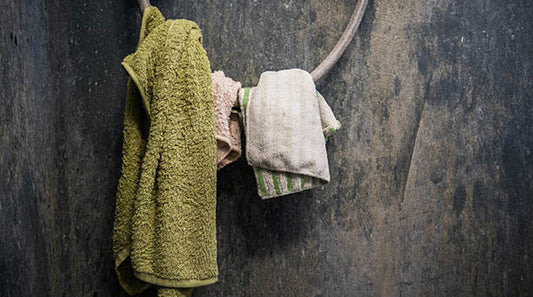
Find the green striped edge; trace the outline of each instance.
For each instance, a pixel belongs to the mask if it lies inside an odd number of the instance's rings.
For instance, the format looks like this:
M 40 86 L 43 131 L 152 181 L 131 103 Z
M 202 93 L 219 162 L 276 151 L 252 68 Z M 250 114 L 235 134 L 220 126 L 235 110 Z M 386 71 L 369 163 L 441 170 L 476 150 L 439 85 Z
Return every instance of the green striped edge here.
M 287 172 L 286 174 L 287 182 L 287 187 L 288 191 L 293 192 L 294 190 L 293 184 L 292 177 L 291 173 Z
M 249 100 L 250 91 L 250 87 L 246 87 L 245 89 L 244 87 L 244 91 L 243 108 L 243 112 L 246 112 L 247 107 Z
M 259 189 L 261 193 L 261 195 L 265 197 L 270 196 L 268 191 L 266 185 L 264 178 L 263 171 L 261 168 L 256 168 L 257 178 L 257 180 L 259 184 Z
M 301 189 L 302 191 L 305 187 L 305 181 L 306 183 L 305 179 L 306 177 L 305 175 L 301 175 L 300 177 L 301 181 Z
M 276 194 L 279 195 L 283 194 L 282 193 L 280 182 L 280 177 L 278 172 L 273 172 L 272 175 L 272 177 Z

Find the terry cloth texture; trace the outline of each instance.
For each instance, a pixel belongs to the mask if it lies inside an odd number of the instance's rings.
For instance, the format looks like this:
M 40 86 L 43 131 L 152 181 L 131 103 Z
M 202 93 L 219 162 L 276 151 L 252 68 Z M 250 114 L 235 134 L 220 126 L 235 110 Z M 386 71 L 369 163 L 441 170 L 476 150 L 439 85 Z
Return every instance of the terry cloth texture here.
M 330 177 L 325 142 L 328 136 L 340 128 L 340 124 L 336 119 L 327 103 L 317 90 L 310 74 L 302 69 L 290 69 L 276 72 L 266 72 L 261 75 L 257 86 L 252 88 L 244 88 L 239 91 L 239 102 L 241 106 L 246 140 L 246 157 L 249 164 L 253 167 L 258 187 L 258 193 L 263 199 L 276 197 L 309 189 L 329 182 Z
M 165 20 L 157 8 L 149 6 L 144 12 L 139 43 L 136 52 L 126 57 L 122 64 L 130 76 L 126 101 L 123 138 L 122 175 L 119 179 L 116 202 L 113 238 L 113 253 L 119 281 L 125 291 L 131 295 L 139 293 L 152 284 L 159 285 L 158 296 L 190 296 L 192 288 L 216 282 L 218 276 L 215 216 L 216 200 L 216 150 L 214 104 L 209 62 L 202 46 L 202 36 L 197 24 L 186 20 Z
M 240 120 L 238 114 L 231 111 L 237 99 L 238 93 L 241 87 L 241 83 L 234 81 L 230 78 L 225 76 L 222 71 L 215 71 L 212 75 L 215 109 L 216 129 L 217 151 L 217 167 L 219 170 L 225 166 L 237 160 L 241 155 L 241 135 Z

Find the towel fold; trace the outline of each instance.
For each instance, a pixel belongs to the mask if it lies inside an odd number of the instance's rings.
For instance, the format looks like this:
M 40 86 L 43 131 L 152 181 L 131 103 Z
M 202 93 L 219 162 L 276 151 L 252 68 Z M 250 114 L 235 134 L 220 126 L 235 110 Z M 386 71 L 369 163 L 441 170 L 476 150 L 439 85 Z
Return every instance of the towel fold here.
M 158 297 L 191 296 L 191 288 L 217 282 L 215 208 L 216 204 L 216 151 L 214 105 L 209 61 L 202 45 L 202 36 L 197 24 L 186 20 L 166 20 L 154 6 L 146 8 L 143 17 L 140 40 L 136 52 L 126 57 L 122 64 L 130 76 L 127 95 L 124 121 L 122 171 L 117 192 L 113 238 L 113 253 L 116 271 L 121 285 L 129 295 L 138 294 L 152 284 L 159 286 Z
M 239 101 L 242 110 L 244 129 L 246 140 L 246 160 L 253 167 L 258 187 L 258 194 L 263 199 L 275 197 L 297 192 L 328 183 L 330 178 L 325 142 L 327 137 L 340 128 L 340 124 L 336 119 L 323 97 L 316 90 L 315 85 L 310 74 L 302 69 L 291 69 L 274 72 L 266 72 L 261 75 L 257 86 L 252 88 L 244 88 L 239 91 Z
M 241 156 L 241 135 L 240 120 L 238 114 L 231 111 L 237 99 L 237 94 L 241 87 L 241 83 L 235 81 L 228 77 L 226 77 L 222 71 L 216 71 L 212 74 L 215 107 L 216 127 L 217 153 L 217 166 L 218 170 L 235 161 Z

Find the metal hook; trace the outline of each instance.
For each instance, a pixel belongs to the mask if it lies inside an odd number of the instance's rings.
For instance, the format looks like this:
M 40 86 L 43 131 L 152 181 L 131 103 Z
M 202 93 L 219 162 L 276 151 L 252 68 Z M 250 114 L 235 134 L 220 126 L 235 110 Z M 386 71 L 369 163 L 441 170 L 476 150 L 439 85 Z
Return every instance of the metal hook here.
M 356 6 L 349 22 L 344 32 L 341 36 L 339 40 L 333 49 L 320 65 L 315 68 L 311 73 L 314 81 L 316 82 L 321 79 L 324 75 L 328 73 L 329 71 L 341 57 L 353 38 L 361 22 L 364 15 L 368 0 L 359 0 Z
M 144 13 L 144 11 L 147 7 L 151 6 L 150 1 L 148 0 L 137 0 L 138 3 L 140 7 L 141 11 L 141 13 Z
M 312 77 L 315 82 L 319 80 L 330 70 L 339 59 L 342 55 L 348 46 L 350 42 L 353 38 L 362 20 L 366 7 L 368 3 L 368 0 L 359 0 L 355 8 L 349 23 L 347 27 L 337 43 L 333 49 L 320 65 L 311 72 Z M 141 13 L 144 13 L 144 10 L 151 5 L 149 0 L 137 0 L 141 10 Z

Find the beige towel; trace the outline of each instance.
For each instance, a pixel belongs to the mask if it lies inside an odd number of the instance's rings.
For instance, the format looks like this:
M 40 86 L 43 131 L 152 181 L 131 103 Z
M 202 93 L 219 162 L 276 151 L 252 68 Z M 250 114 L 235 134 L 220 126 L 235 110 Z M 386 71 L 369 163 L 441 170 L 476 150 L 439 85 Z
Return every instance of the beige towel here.
M 235 161 L 241 156 L 241 131 L 238 113 L 232 112 L 232 108 L 237 100 L 237 96 L 238 92 L 241 87 L 241 83 L 234 81 L 230 78 L 225 76 L 222 71 L 217 71 L 212 73 L 213 89 L 215 105 L 215 110 L 217 149 L 217 166 L 218 170 Z
M 332 111 L 323 98 L 316 90 L 311 75 L 306 71 L 299 69 L 291 69 L 275 72 L 266 72 L 261 75 L 257 87 L 240 89 L 239 94 L 239 101 L 242 109 L 244 128 L 246 139 L 246 157 L 249 164 L 253 167 L 257 182 L 259 195 L 264 199 L 294 193 L 328 183 L 330 178 L 325 142 L 328 136 L 340 128 L 340 124 L 335 118 Z

